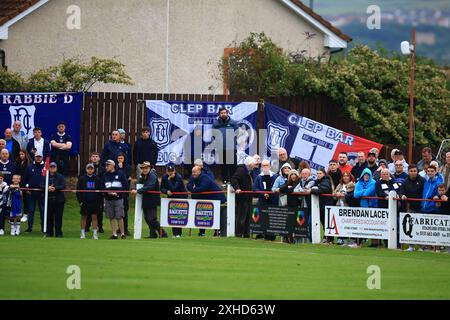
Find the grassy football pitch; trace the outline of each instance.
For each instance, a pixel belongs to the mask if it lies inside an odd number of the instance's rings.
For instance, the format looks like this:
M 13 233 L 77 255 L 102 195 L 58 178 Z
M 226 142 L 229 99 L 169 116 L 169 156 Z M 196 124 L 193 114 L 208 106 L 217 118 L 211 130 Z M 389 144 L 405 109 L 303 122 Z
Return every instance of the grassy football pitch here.
M 198 237 L 194 229 L 191 238 L 185 229 L 182 238 L 151 239 L 135 240 L 109 240 L 110 226 L 105 221 L 105 232 L 98 241 L 92 240 L 90 233 L 85 240 L 79 239 L 79 207 L 71 194 L 65 208 L 63 228 L 65 238 L 41 238 L 38 216 L 33 234 L 22 234 L 18 237 L 10 237 L 8 226 L 6 235 L 0 238 L 0 299 L 230 299 L 450 299 L 450 255 L 445 253 L 423 252 L 405 252 L 369 248 L 353 249 L 344 247 L 317 245 L 289 245 L 278 242 L 231 238 Z M 67 268 L 72 265 L 79 266 L 81 273 L 81 290 L 69 290 L 66 285 L 68 277 Z M 381 289 L 368 290 L 367 283 L 369 276 L 366 269 L 372 265 L 379 266 L 381 273 Z M 129 219 L 132 225 L 134 208 L 131 204 Z M 142 235 L 148 234 L 146 224 Z

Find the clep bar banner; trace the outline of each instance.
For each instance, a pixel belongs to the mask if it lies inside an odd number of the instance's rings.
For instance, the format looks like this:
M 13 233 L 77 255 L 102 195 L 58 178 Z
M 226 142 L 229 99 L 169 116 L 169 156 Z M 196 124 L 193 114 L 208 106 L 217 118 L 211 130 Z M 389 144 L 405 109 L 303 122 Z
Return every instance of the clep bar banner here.
M 327 168 L 329 159 L 337 159 L 340 152 L 348 152 L 350 164 L 356 157 L 358 151 L 362 151 L 367 154 L 371 148 L 376 147 L 380 151 L 383 145 L 342 131 L 291 112 L 271 104 L 265 103 L 264 119 L 265 127 L 267 130 L 267 139 L 268 155 L 281 147 L 285 148 L 290 157 L 306 161 L 314 171 L 320 168 Z
M 22 125 L 22 130 L 29 138 L 33 138 L 33 130 L 36 126 L 42 129 L 42 134 L 45 139 L 50 141 L 51 136 L 57 132 L 57 121 L 64 121 L 66 124 L 66 133 L 72 137 L 72 143 L 71 154 L 76 156 L 79 152 L 80 138 L 80 126 L 83 97 L 83 93 L 0 93 L 0 128 L 13 128 L 14 121 L 21 121 Z
M 204 161 L 210 164 L 217 163 L 215 152 L 207 152 L 208 146 L 212 145 L 212 129 L 214 120 L 218 117 L 219 108 L 224 107 L 228 109 L 230 118 L 238 122 L 237 139 L 237 162 L 242 163 L 251 144 L 257 143 L 256 134 L 256 127 L 258 102 L 214 102 L 180 101 L 146 100 L 148 126 L 151 130 L 151 137 L 157 143 L 159 150 L 157 165 L 164 165 L 170 162 L 178 164 L 192 162 L 196 158 L 202 157 Z

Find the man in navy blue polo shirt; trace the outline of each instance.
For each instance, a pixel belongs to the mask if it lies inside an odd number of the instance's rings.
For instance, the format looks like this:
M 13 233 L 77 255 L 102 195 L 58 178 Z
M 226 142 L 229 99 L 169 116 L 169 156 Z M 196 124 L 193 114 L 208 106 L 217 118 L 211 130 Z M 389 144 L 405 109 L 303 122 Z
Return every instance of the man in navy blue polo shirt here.
M 53 134 L 50 140 L 51 146 L 51 160 L 57 164 L 59 173 L 65 176 L 67 176 L 69 168 L 69 161 L 70 151 L 72 147 L 72 137 L 66 133 L 66 124 L 60 120 L 57 125 L 57 133 Z

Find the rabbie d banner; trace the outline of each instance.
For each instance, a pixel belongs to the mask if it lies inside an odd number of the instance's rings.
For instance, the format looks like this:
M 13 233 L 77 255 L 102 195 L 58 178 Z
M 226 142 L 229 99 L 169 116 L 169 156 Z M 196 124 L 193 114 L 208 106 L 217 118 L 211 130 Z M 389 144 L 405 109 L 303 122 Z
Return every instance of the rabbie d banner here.
M 389 209 L 354 207 L 325 206 L 325 229 L 324 236 L 361 238 L 382 239 L 388 239 L 389 235 Z
M 430 245 L 435 246 L 450 246 L 450 216 L 448 215 L 409 213 L 405 213 L 401 212 L 400 215 L 399 225 L 400 243 L 406 244 Z
M 237 143 L 237 162 L 241 164 L 247 155 L 250 145 L 257 143 L 256 134 L 257 110 L 258 102 L 242 102 L 238 103 L 226 102 L 168 101 L 156 100 L 146 100 L 148 126 L 151 130 L 151 137 L 157 143 L 159 150 L 157 165 L 164 165 L 171 161 L 177 164 L 192 162 L 195 158 L 202 157 L 205 162 L 212 164 L 217 162 L 217 158 L 214 152 L 207 152 L 208 146 L 212 146 L 212 129 L 214 120 L 218 118 L 218 111 L 222 106 L 228 109 L 230 118 L 238 122 Z
M 356 158 L 357 152 L 362 151 L 367 154 L 371 148 L 375 147 L 381 150 L 382 145 L 378 143 L 356 136 L 328 126 L 318 122 L 296 114 L 266 102 L 264 114 L 265 118 L 264 122 L 267 130 L 267 138 L 268 155 L 280 148 L 284 147 L 291 158 L 307 161 L 312 169 L 327 168 L 329 160 L 334 159 L 338 159 L 339 152 L 348 152 L 350 163 Z
M 207 229 L 220 229 L 220 207 L 221 205 L 220 200 L 204 200 L 182 199 L 161 198 L 161 226 L 166 227 L 192 228 Z
M 13 128 L 14 121 L 21 121 L 22 125 L 22 131 L 27 135 L 29 139 L 33 138 L 33 129 L 37 127 L 41 128 L 43 137 L 50 141 L 51 136 L 57 132 L 57 122 L 62 121 L 66 123 L 66 133 L 72 137 L 72 143 L 71 154 L 76 156 L 79 152 L 80 138 L 80 125 L 83 93 L 0 93 L 0 129 Z

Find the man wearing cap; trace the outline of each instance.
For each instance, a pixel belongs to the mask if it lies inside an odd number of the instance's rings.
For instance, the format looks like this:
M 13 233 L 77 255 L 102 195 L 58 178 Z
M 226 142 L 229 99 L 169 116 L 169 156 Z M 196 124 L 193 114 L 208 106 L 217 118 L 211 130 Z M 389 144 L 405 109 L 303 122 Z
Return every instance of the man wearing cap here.
M 144 185 L 139 189 L 131 191 L 134 193 L 138 193 L 142 195 L 142 207 L 144 215 L 145 220 L 149 227 L 150 233 L 147 238 L 156 238 L 159 236 L 160 224 L 157 218 L 157 208 L 160 204 L 160 195 L 156 193 L 149 193 L 146 191 L 159 191 L 159 184 L 157 176 L 156 171 L 149 162 L 145 161 L 139 165 L 141 172 L 138 183 Z
M 69 169 L 69 161 L 70 151 L 72 147 L 72 137 L 66 133 L 66 126 L 64 122 L 60 121 L 57 125 L 57 133 L 53 134 L 50 140 L 51 148 L 51 161 L 57 163 L 58 167 L 58 171 L 65 176 L 67 176 Z
M 392 162 L 388 164 L 388 167 L 391 174 L 394 174 L 396 171 L 395 164 L 397 160 L 401 161 L 403 165 L 403 172 L 408 173 L 408 164 L 405 160 L 402 152 L 398 149 L 393 149 L 391 152 L 391 154 Z
M 126 162 L 126 164 L 131 166 L 132 164 L 132 149 L 130 143 L 129 144 L 126 140 L 126 132 L 124 129 L 120 128 L 116 131 L 118 131 L 120 135 L 120 142 L 123 146 L 124 147 L 124 151 Z
M 156 165 L 159 150 L 156 142 L 151 139 L 150 134 L 150 127 L 144 127 L 141 131 L 141 138 L 137 139 L 134 145 L 133 152 L 133 160 L 135 165 L 137 169 L 137 177 L 139 177 L 141 173 L 140 170 L 139 165 L 147 161 L 152 165 Z
M 95 168 L 94 164 L 90 163 L 86 165 L 86 173 L 81 176 L 78 180 L 77 186 L 77 190 L 85 190 L 91 192 L 77 192 L 76 196 L 80 206 L 81 222 L 80 220 L 81 232 L 81 239 L 85 239 L 85 229 L 88 216 L 91 217 L 93 232 L 93 239 L 98 240 L 98 221 L 97 217 L 103 205 L 103 198 L 102 194 L 94 191 L 101 190 L 101 180 L 95 173 Z
M 188 198 L 188 194 L 172 194 L 175 192 L 187 192 L 186 188 L 184 184 L 182 176 L 176 172 L 175 167 L 172 163 L 168 163 L 170 164 L 166 167 L 167 173 L 162 176 L 161 185 L 161 189 L 160 187 L 162 193 L 167 195 L 168 198 L 179 198 L 184 199 Z M 181 237 L 182 232 L 182 228 L 172 227 L 173 237 L 177 238 Z
M 107 160 L 112 160 L 116 163 L 118 155 L 121 153 L 126 154 L 125 145 L 120 142 L 120 134 L 117 130 L 113 130 L 111 134 L 111 140 L 108 141 L 105 145 L 103 149 L 101 158 L 102 164 L 105 164 Z
M 42 137 L 42 131 L 39 127 L 35 127 L 33 130 L 33 135 L 34 137 L 30 139 L 27 145 L 27 150 L 32 160 L 34 160 L 35 155 L 37 152 L 43 156 L 43 160 L 50 156 L 50 146 L 49 142 Z
M 44 163 L 42 155 L 40 152 L 36 152 L 34 161 L 27 168 L 25 173 L 24 180 L 25 188 L 37 189 L 41 189 L 42 173 L 44 167 Z M 41 222 L 41 229 L 43 232 L 44 210 L 44 203 L 43 192 L 40 190 L 28 190 L 24 196 L 28 197 L 29 208 L 28 223 L 28 229 L 24 232 L 32 232 L 34 222 L 34 218 L 36 210 L 36 204 L 38 204 L 40 214 Z
M 367 168 L 369 168 L 373 174 L 377 171 L 378 167 L 377 162 L 377 154 L 374 152 L 370 151 L 367 156 Z
M 118 191 L 128 191 L 128 182 L 126 176 L 122 173 L 118 172 L 115 167 L 115 162 L 110 159 L 106 161 L 106 171 L 103 180 L 104 189 L 110 191 L 105 194 L 105 215 L 111 221 L 112 233 L 110 239 L 119 239 L 116 230 L 116 220 L 117 220 L 121 234 L 122 239 L 126 238 L 124 231 L 124 214 L 123 193 Z
M 59 238 L 63 237 L 62 228 L 63 212 L 64 208 L 65 198 L 64 194 L 61 190 L 65 189 L 66 185 L 65 177 L 61 174 L 57 172 L 57 165 L 55 162 L 51 162 L 49 166 L 48 196 L 47 219 L 47 226 L 46 237 L 51 237 L 55 236 Z M 45 188 L 45 179 L 41 179 L 41 188 Z

